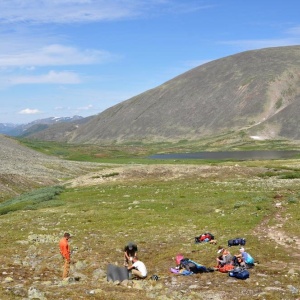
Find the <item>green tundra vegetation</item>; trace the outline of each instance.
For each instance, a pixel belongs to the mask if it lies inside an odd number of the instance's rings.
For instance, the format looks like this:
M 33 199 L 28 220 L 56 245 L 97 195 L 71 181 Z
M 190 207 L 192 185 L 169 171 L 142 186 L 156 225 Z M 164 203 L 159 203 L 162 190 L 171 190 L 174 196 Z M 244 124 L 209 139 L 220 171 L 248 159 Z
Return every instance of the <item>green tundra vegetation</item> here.
M 243 295 L 243 299 L 299 299 L 299 282 L 300 270 L 298 261 L 300 229 L 299 225 L 300 173 L 299 159 L 260 161 L 202 161 L 198 160 L 176 161 L 152 161 L 146 156 L 159 152 L 176 152 L 208 148 L 185 141 L 175 144 L 106 146 L 84 145 L 70 145 L 23 140 L 25 144 L 39 151 L 71 160 L 114 163 L 105 170 L 91 174 L 74 184 L 72 180 L 53 187 L 38 189 L 1 203 L 0 208 L 1 239 L 0 248 L 1 281 L 10 274 L 14 281 L 10 286 L 21 284 L 27 289 L 35 284 L 46 293 L 58 299 L 129 299 L 135 297 L 165 299 L 185 299 L 204 299 L 211 292 L 219 299 L 234 299 Z M 250 272 L 250 280 L 240 281 L 229 279 L 227 274 L 216 272 L 177 278 L 177 285 L 172 286 L 172 275 L 169 270 L 175 264 L 174 257 L 180 253 L 208 267 L 216 266 L 217 246 L 226 246 L 228 239 L 246 237 L 246 248 L 258 263 Z M 141 290 L 110 284 L 103 280 L 92 281 L 96 269 L 106 270 L 107 263 L 123 264 L 122 248 L 131 239 L 138 244 L 140 258 L 148 267 L 149 275 L 156 274 L 160 277 L 159 281 L 149 284 L 152 288 Z M 71 247 L 78 249 L 73 256 L 73 263 L 83 262 L 85 267 L 79 272 L 90 279 L 61 287 L 56 283 L 61 277 L 61 261 L 59 257 L 57 243 L 64 231 L 72 233 Z M 257 149 L 298 149 L 283 140 L 268 144 L 255 142 Z M 214 234 L 218 244 L 194 244 L 194 237 L 207 231 Z M 1 299 L 22 299 L 3 283 L 0 292 Z M 231 149 L 250 149 L 256 148 L 247 141 L 231 147 Z M 97 294 L 87 296 L 85 291 L 99 289 Z M 238 247 L 233 247 L 229 250 L 235 255 L 238 251 Z M 51 287 L 41 283 L 52 281 Z M 217 140 L 206 143 L 217 145 Z
M 45 154 L 59 157 L 67 160 L 109 163 L 141 163 L 152 164 L 158 162 L 147 158 L 148 156 L 159 153 L 182 153 L 205 151 L 230 151 L 271 150 L 300 150 L 300 145 L 297 141 L 283 140 L 268 140 L 264 141 L 251 139 L 243 137 L 243 131 L 240 131 L 238 135 L 236 132 L 230 132 L 214 137 L 210 137 L 195 141 L 183 140 L 172 142 L 147 143 L 143 142 L 131 142 L 120 144 L 99 145 L 93 144 L 73 144 L 57 142 L 41 141 L 23 138 L 19 140 L 22 144 L 35 150 Z M 206 161 L 200 160 L 189 160 L 182 161 L 185 164 L 190 162 L 198 164 L 206 163 Z M 168 160 L 168 164 L 175 162 Z M 164 161 L 159 162 L 164 164 Z

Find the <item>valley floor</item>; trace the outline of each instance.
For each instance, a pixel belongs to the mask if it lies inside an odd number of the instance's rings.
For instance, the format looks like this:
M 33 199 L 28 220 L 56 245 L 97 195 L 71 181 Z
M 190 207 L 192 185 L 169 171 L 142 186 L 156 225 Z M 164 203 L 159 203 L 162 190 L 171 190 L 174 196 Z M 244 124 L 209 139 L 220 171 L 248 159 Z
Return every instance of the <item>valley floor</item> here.
M 299 259 L 300 243 L 298 226 L 300 185 L 299 179 L 283 180 L 258 176 L 270 170 L 270 166 L 234 164 L 226 163 L 222 165 L 132 165 L 107 168 L 80 176 L 66 182 L 66 192 L 59 196 L 64 205 L 43 207 L 36 210 L 19 211 L 0 216 L 1 235 L 0 258 L 0 299 L 6 299 L 126 299 L 201 299 L 205 300 L 236 299 L 300 299 L 300 272 Z M 180 253 L 209 267 L 214 267 L 217 245 L 226 246 L 227 239 L 234 238 L 239 234 L 244 235 L 247 241 L 246 247 L 256 259 L 257 264 L 250 272 L 250 278 L 243 282 L 218 272 L 180 276 L 170 273 L 169 269 L 175 265 L 174 257 Z M 156 273 L 160 280 L 128 281 L 117 284 L 106 281 L 106 268 L 109 263 L 123 265 L 122 248 L 127 240 L 136 239 L 140 248 L 139 255 L 149 268 L 149 277 Z M 61 259 L 58 249 L 58 241 L 65 230 L 75 234 L 70 245 L 75 250 L 72 257 L 71 278 L 68 283 L 61 280 Z M 193 237 L 207 230 L 214 231 L 218 245 L 202 244 L 194 244 Z M 281 166 L 299 168 L 299 161 L 280 162 Z M 233 247 L 229 251 L 236 252 L 239 248 Z

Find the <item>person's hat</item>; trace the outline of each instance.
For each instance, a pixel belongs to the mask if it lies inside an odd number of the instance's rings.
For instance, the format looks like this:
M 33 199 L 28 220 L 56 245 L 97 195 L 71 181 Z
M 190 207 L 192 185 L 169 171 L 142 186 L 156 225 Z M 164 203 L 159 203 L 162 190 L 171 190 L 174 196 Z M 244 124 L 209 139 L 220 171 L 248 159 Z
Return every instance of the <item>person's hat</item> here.
M 131 242 L 129 242 L 128 245 L 128 249 L 131 250 L 133 249 L 133 245 L 135 245 Z
M 242 247 L 241 246 L 240 251 L 245 251 L 244 247 Z

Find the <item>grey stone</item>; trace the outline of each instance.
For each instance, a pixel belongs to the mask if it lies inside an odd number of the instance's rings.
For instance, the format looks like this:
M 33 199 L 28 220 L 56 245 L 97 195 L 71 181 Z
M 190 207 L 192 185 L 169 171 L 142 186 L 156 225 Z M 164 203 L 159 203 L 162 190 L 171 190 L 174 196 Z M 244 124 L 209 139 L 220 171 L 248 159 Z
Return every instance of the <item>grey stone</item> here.
M 3 282 L 4 283 L 10 283 L 14 281 L 15 280 L 11 277 L 6 277 Z
M 78 270 L 82 270 L 86 268 L 87 267 L 87 263 L 84 261 L 77 261 L 75 264 L 75 269 Z
M 190 284 L 189 289 L 197 289 L 198 287 L 198 285 L 191 285 Z
M 99 268 L 95 270 L 94 269 L 92 276 L 94 281 L 95 279 L 95 281 L 98 280 L 100 278 L 106 278 L 106 272 L 100 268 Z
M 291 285 L 286 286 L 288 287 L 289 291 L 291 291 L 292 294 L 298 294 L 299 290 L 293 286 Z
M 47 299 L 44 294 L 44 293 L 40 291 L 34 287 L 30 287 L 28 291 L 28 298 L 31 299 L 47 300 Z

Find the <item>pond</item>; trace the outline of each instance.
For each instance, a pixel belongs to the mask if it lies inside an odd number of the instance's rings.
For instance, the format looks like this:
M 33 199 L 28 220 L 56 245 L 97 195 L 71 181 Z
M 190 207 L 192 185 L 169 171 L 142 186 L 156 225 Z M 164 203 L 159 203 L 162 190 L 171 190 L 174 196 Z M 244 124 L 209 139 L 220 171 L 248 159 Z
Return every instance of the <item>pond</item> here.
M 208 152 L 208 151 L 192 153 L 178 153 L 160 154 L 156 154 L 149 157 L 149 158 L 154 159 L 192 159 L 215 160 L 264 160 L 281 159 L 300 158 L 300 151 L 292 150 L 277 150 L 279 151 L 271 150 L 256 150 L 254 151 L 226 151 Z

